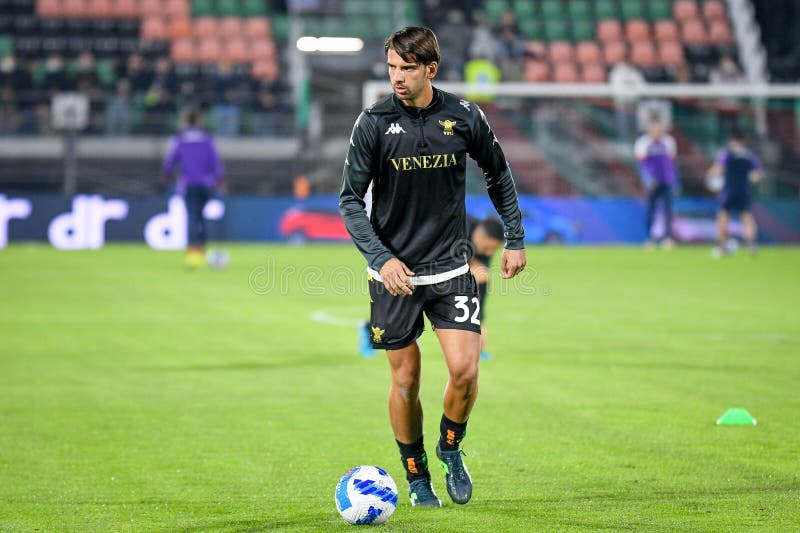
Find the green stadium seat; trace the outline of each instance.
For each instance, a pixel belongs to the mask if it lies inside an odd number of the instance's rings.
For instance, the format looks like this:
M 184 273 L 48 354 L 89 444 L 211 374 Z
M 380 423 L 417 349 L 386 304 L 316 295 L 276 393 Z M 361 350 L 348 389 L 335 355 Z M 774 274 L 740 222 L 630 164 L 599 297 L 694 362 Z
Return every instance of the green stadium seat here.
M 577 42 L 594 40 L 595 34 L 595 24 L 593 20 L 589 19 L 575 19 L 572 23 L 572 34 L 573 40 Z
M 569 14 L 572 19 L 581 19 L 583 20 L 592 18 L 592 13 L 590 5 L 588 0 L 573 0 L 568 3 L 568 8 Z
M 641 0 L 622 0 L 622 16 L 624 20 L 645 19 L 645 11 Z
M 404 8 L 404 14 L 408 23 L 417 25 L 421 23 L 421 20 L 418 6 L 416 2 L 406 0 Z
M 611 0 L 595 0 L 594 4 L 595 10 L 595 15 L 598 20 L 607 19 L 615 19 L 619 17 L 615 1 Z
M 537 18 L 529 17 L 518 21 L 523 39 L 529 40 L 544 40 L 544 33 Z
M 505 0 L 486 0 L 484 8 L 489 22 L 491 26 L 495 26 L 499 22 L 501 14 L 505 11 L 509 9 L 509 3 Z
M 267 12 L 265 0 L 242 0 L 241 10 L 241 14 L 246 17 L 266 16 Z
M 513 9 L 517 19 L 520 20 L 527 18 L 536 17 L 536 7 L 534 3 L 530 0 L 515 0 L 513 5 Z
M 14 42 L 11 36 L 0 35 L 0 57 L 13 52 L 14 50 Z
M 343 0 L 341 4 L 341 10 L 343 14 L 349 17 L 355 17 L 365 15 L 368 11 L 368 6 L 361 0 Z
M 240 16 L 242 12 L 241 6 L 239 0 L 218 0 L 217 7 L 217 14 L 222 17 L 231 16 Z
M 213 16 L 216 15 L 216 11 L 215 6 L 213 0 L 192 0 L 191 5 L 192 16 L 195 17 Z
M 272 24 L 273 34 L 276 40 L 285 42 L 288 37 L 288 24 L 287 17 L 283 15 L 277 15 L 270 18 L 271 24 Z
M 649 18 L 652 20 L 672 19 L 671 6 L 670 0 L 649 0 Z
M 566 21 L 564 18 L 551 18 L 549 19 L 545 19 L 544 24 L 544 33 L 547 41 L 560 41 L 569 40 L 569 34 Z
M 563 18 L 565 15 L 563 7 L 563 3 L 559 0 L 542 0 L 541 6 L 542 16 L 545 18 L 549 18 L 553 19 L 558 18 Z
M 369 10 L 371 14 L 377 17 L 386 17 L 393 18 L 394 14 L 394 2 L 384 2 L 376 1 L 369 3 Z

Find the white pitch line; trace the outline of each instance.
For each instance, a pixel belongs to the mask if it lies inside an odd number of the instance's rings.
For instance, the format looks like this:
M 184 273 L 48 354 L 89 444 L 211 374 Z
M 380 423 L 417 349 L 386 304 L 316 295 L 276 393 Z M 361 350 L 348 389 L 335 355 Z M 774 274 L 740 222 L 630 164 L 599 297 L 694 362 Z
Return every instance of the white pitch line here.
M 339 326 L 354 327 L 360 325 L 362 321 L 354 319 L 337 316 L 325 310 L 318 310 L 310 313 L 310 318 L 315 321 L 327 324 Z

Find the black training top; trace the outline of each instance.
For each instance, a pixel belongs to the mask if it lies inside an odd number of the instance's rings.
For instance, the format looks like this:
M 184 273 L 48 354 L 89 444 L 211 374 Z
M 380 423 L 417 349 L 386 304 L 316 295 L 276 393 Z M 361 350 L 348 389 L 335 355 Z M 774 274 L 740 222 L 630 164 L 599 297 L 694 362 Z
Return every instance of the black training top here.
M 484 172 L 488 193 L 505 226 L 506 249 L 523 249 L 524 234 L 513 177 L 502 150 L 483 113 L 477 105 L 435 88 L 432 104 L 423 109 L 405 106 L 392 94 L 361 113 L 354 126 L 344 167 L 339 205 L 341 214 L 355 244 L 367 260 L 369 266 L 377 271 L 392 257 L 400 259 L 417 275 L 438 274 L 458 268 L 466 263 L 465 251 L 469 236 L 466 232 L 465 185 L 466 154 L 472 157 Z M 371 216 L 367 217 L 364 200 L 370 182 L 373 183 Z

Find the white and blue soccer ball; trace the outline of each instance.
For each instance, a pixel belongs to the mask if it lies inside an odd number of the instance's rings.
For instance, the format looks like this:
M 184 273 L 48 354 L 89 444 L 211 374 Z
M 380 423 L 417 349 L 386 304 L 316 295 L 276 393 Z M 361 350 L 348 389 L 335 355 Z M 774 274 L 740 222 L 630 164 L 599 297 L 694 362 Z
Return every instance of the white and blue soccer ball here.
M 341 478 L 336 486 L 335 497 L 337 509 L 344 520 L 350 524 L 357 525 L 380 524 L 386 522 L 396 509 L 398 498 L 398 491 L 396 483 L 387 472 L 375 466 L 361 465 L 348 470 Z
M 217 249 L 209 249 L 206 254 L 206 262 L 210 269 L 215 270 L 220 270 L 224 269 L 228 266 L 230 259 L 229 254 L 225 250 Z

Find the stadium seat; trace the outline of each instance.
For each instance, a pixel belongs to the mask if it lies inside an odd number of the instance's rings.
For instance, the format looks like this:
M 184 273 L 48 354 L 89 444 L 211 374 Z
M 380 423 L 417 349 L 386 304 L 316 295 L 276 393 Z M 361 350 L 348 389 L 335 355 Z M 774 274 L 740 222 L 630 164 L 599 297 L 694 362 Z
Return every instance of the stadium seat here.
M 536 8 L 535 3 L 528 0 L 515 0 L 513 3 L 513 10 L 517 19 L 521 20 L 534 17 L 536 16 Z
M 671 5 L 670 0 L 649 0 L 649 16 L 650 20 L 662 20 L 672 18 Z
M 628 42 L 632 44 L 644 41 L 651 41 L 650 26 L 645 20 L 630 20 L 625 23 L 625 35 Z
M 559 41 L 566 40 L 570 37 L 568 33 L 566 19 L 562 18 L 552 18 L 550 19 L 545 19 L 543 27 L 546 39 L 552 41 Z
M 509 9 L 508 3 L 504 0 L 486 0 L 484 7 L 490 26 L 496 26 L 503 12 Z
M 652 43 L 647 41 L 640 41 L 642 42 L 637 42 L 632 45 L 630 59 L 632 64 L 639 67 L 645 68 L 657 66 L 658 62 L 656 53 Z
M 587 41 L 585 42 L 581 42 L 576 45 L 575 53 L 576 61 L 582 65 L 599 64 L 605 63 L 599 46 L 595 41 Z
M 241 14 L 246 17 L 265 17 L 267 14 L 267 12 L 264 0 L 242 0 L 241 10 Z
M 219 26 L 219 31 L 220 35 L 226 38 L 234 37 L 243 35 L 244 31 L 243 22 L 241 18 L 228 16 L 221 19 Z
M 598 22 L 596 35 L 599 40 L 604 43 L 609 42 L 622 40 L 622 26 L 618 20 L 602 20 Z
M 590 6 L 588 0 L 573 0 L 567 3 L 569 16 L 573 21 L 578 20 L 589 20 L 593 18 Z
M 641 0 L 621 0 L 621 10 L 623 19 L 628 20 L 641 19 L 645 18 L 645 11 Z
M 558 63 L 554 65 L 553 72 L 553 80 L 558 83 L 577 83 L 579 80 L 578 70 L 576 65 L 571 62 L 566 62 L 564 63 Z
M 565 18 L 565 15 L 563 3 L 559 0 L 542 0 L 541 5 L 541 10 L 543 18 Z
M 275 60 L 277 57 L 277 52 L 275 44 L 272 40 L 260 40 L 252 43 L 252 53 L 254 60 Z
M 258 60 L 253 62 L 251 70 L 251 75 L 255 78 L 261 78 L 266 76 L 273 77 L 277 76 L 278 72 L 278 66 L 276 61 L 272 60 Z
M 618 18 L 619 14 L 617 10 L 616 2 L 605 0 L 595 0 L 594 5 L 596 18 L 600 20 L 605 19 L 613 20 Z
M 235 37 L 225 40 L 224 56 L 230 61 L 234 63 L 249 63 L 252 59 L 251 49 L 246 39 L 242 37 Z
M 528 18 L 519 21 L 520 30 L 523 38 L 529 40 L 537 40 L 544 39 L 544 33 L 541 27 L 540 21 L 536 18 Z
M 240 4 L 238 0 L 218 0 L 217 5 L 217 15 L 224 17 L 237 17 L 241 15 L 241 11 Z
M 548 50 L 548 59 L 554 64 L 558 63 L 571 62 L 573 61 L 574 53 L 573 47 L 570 42 L 560 41 L 550 43 Z
M 187 0 L 168 0 L 164 8 L 166 13 L 171 17 L 188 17 L 191 15 L 191 11 L 190 6 Z
M 171 59 L 175 62 L 196 62 L 195 53 L 195 40 L 188 38 L 183 39 L 179 39 L 172 41 L 170 53 Z
M 258 39 L 270 37 L 272 33 L 271 27 L 269 19 L 262 17 L 253 17 L 245 20 L 244 25 L 244 34 L 249 38 L 254 39 Z
M 72 18 L 81 18 L 87 16 L 87 6 L 85 0 L 62 0 L 61 12 L 62 16 Z
M 709 30 L 708 41 L 713 44 L 718 45 L 727 45 L 732 43 L 733 39 L 730 27 L 726 19 L 718 19 L 710 21 Z
M 219 34 L 218 23 L 218 19 L 208 16 L 204 16 L 193 19 L 193 35 L 197 38 L 213 37 Z
M 57 17 L 61 16 L 61 0 L 38 0 L 36 7 L 36 13 L 41 17 Z
M 593 21 L 588 19 L 578 19 L 572 21 L 572 37 L 575 42 L 593 40 L 595 37 L 595 25 Z
M 193 28 L 191 19 L 187 16 L 170 17 L 167 27 L 168 38 L 172 39 L 190 37 L 192 36 Z
M 141 0 L 140 4 L 141 8 L 141 13 L 143 17 L 161 16 L 163 12 L 161 0 Z
M 543 60 L 546 56 L 546 48 L 545 44 L 541 41 L 532 40 L 525 43 L 525 50 L 529 57 L 535 60 Z
M 655 37 L 657 41 L 674 41 L 678 40 L 679 34 L 677 25 L 674 20 L 657 20 L 654 24 Z
M 163 40 L 168 38 L 168 26 L 163 16 L 149 16 L 143 20 L 141 27 L 141 38 L 145 40 Z
M 606 73 L 605 68 L 597 64 L 585 64 L 582 68 L 582 72 L 581 81 L 588 83 L 606 83 Z
M 699 19 L 685 20 L 681 29 L 681 38 L 684 43 L 688 45 L 702 45 L 707 44 L 705 29 L 704 25 Z
M 664 41 L 659 43 L 659 60 L 662 65 L 667 66 L 678 66 L 683 65 L 685 61 L 682 47 L 678 41 Z
M 112 0 L 88 0 L 86 4 L 86 16 L 90 18 L 108 18 L 112 16 L 113 11 Z
M 546 82 L 550 80 L 550 73 L 548 65 L 544 62 L 540 61 L 528 61 L 525 65 L 525 80 L 529 82 Z
M 140 6 L 138 0 L 115 0 L 113 6 L 113 12 L 115 17 L 124 18 L 137 18 L 141 15 Z
M 702 10 L 703 16 L 707 21 L 718 20 L 723 20 L 727 19 L 727 11 L 723 2 L 719 0 L 706 0 L 702 5 Z
M 696 2 L 693 0 L 676 0 L 673 5 L 673 16 L 680 21 L 685 22 L 685 21 L 697 19 L 699 15 Z
M 211 37 L 202 39 L 198 41 L 196 56 L 198 61 L 204 63 L 214 63 L 219 61 L 222 56 L 222 49 L 220 41 L 218 38 Z
M 191 11 L 193 17 L 214 16 L 217 14 L 214 4 L 212 0 L 191 0 Z
M 618 63 L 626 61 L 627 55 L 627 46 L 623 41 L 620 40 L 616 41 L 611 41 L 604 44 L 603 53 L 604 60 L 607 65 L 612 66 Z

